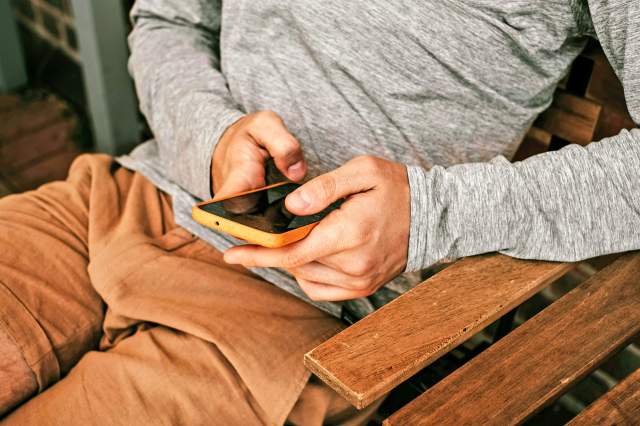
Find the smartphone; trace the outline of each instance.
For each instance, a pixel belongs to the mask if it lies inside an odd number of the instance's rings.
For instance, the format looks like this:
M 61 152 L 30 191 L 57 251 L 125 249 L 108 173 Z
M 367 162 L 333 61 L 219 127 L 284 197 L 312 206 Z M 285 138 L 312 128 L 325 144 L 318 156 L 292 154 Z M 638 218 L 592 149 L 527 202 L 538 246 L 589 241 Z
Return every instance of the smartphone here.
M 307 216 L 295 216 L 285 208 L 285 197 L 301 185 L 290 182 L 282 182 L 276 184 L 222 198 L 217 198 L 199 203 L 192 208 L 192 216 L 198 223 L 233 236 L 251 243 L 271 248 L 281 247 L 303 239 L 317 224 L 321 219 L 340 206 L 344 200 L 337 201 L 319 213 Z

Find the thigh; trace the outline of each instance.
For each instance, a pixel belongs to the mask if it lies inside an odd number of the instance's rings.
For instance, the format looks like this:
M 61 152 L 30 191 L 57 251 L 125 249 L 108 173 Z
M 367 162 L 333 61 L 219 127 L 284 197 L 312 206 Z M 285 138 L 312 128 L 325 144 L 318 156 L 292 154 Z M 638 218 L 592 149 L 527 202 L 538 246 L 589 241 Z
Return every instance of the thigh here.
M 118 245 L 117 255 L 120 260 L 118 277 L 107 271 L 108 258 L 91 267 L 93 282 L 108 306 L 104 326 L 102 349 L 110 351 L 127 342 L 132 328 L 145 323 L 158 324 L 187 334 L 213 345 L 241 380 L 242 386 L 251 396 L 254 409 L 267 419 L 267 424 L 280 424 L 284 422 L 306 384 L 310 375 L 303 365 L 303 354 L 341 329 L 341 324 L 335 319 L 239 267 L 231 267 L 223 262 L 222 254 L 201 240 L 190 240 L 189 234 L 179 227 L 164 235 L 129 247 Z
M 261 425 L 270 423 L 237 372 L 215 345 L 185 333 L 161 326 L 155 326 L 148 329 L 141 329 L 109 350 L 102 352 L 88 352 L 66 377 L 44 392 L 21 406 L 5 419 L 3 424 L 10 425 L 185 425 Z
M 91 287 L 91 302 L 85 302 L 90 312 L 103 301 L 105 311 L 99 352 L 89 352 L 61 383 L 21 407 L 9 419 L 51 419 L 81 412 L 100 409 L 99 400 L 124 392 L 123 404 L 111 406 L 106 418 L 116 423 L 128 418 L 130 409 L 137 416 L 154 415 L 173 420 L 176 405 L 166 401 L 158 406 L 156 413 L 138 413 L 135 401 L 143 408 L 151 405 L 160 392 L 184 403 L 191 413 L 208 413 L 207 406 L 214 398 L 242 408 L 234 416 L 277 424 L 284 422 L 310 377 L 303 364 L 303 354 L 342 328 L 335 319 L 257 277 L 240 267 L 231 267 L 223 262 L 221 253 L 174 224 L 168 197 L 140 175 L 115 168 L 108 157 L 83 157 L 81 165 L 89 171 L 80 177 L 72 172 L 79 195 L 71 192 L 68 201 L 85 207 L 82 213 L 59 210 L 76 232 L 76 255 L 82 255 Z M 155 329 L 175 332 L 185 344 L 181 346 L 168 337 L 176 346 L 153 345 L 159 332 L 139 332 L 150 324 L 157 324 Z M 209 353 L 214 349 L 225 370 L 209 370 L 198 364 L 201 356 L 211 362 L 216 358 Z M 198 398 L 189 390 L 193 381 Z M 237 389 L 228 391 L 231 382 Z M 234 380 L 225 371 L 233 371 Z M 138 369 L 148 373 L 140 375 Z
M 107 305 L 100 350 L 110 351 L 128 339 L 136 328 L 146 323 L 158 324 L 191 335 L 215 346 L 237 373 L 257 404 L 272 423 L 283 423 L 310 376 L 303 366 L 303 354 L 342 328 L 337 320 L 252 274 L 242 267 L 233 267 L 223 262 L 222 253 L 175 224 L 167 196 L 138 174 L 122 183 L 116 173 L 115 178 L 123 194 L 114 222 L 108 226 L 109 232 L 100 237 L 98 233 L 89 241 L 90 261 L 88 269 L 92 284 Z M 99 222 L 104 229 L 104 209 L 99 208 L 99 200 L 91 205 L 89 230 L 96 229 Z
M 0 198 L 0 360 L 0 414 L 25 397 L 44 388 L 69 370 L 82 354 L 96 345 L 99 339 L 103 313 L 103 305 L 99 296 L 92 288 L 87 271 L 88 259 L 88 193 L 90 173 L 82 164 L 75 164 L 68 180 L 46 185 L 35 191 Z

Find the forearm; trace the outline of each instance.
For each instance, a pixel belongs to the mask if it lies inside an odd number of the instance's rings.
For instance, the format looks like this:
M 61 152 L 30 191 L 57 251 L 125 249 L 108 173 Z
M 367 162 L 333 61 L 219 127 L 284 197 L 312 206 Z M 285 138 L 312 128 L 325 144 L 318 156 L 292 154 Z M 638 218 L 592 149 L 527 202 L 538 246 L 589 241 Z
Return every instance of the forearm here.
M 562 261 L 573 261 L 609 253 L 640 249 L 640 233 L 636 232 L 640 224 L 640 130 L 636 129 L 585 147 L 573 145 L 559 151 L 540 155 L 518 163 L 510 163 L 501 157 L 489 163 L 464 164 L 446 169 L 438 167 L 428 171 L 410 166 L 409 173 L 412 197 L 410 240 L 408 270 L 417 270 L 442 260 L 494 251 L 500 251 L 512 257 Z
M 188 191 L 201 198 L 210 197 L 210 184 L 211 156 L 216 143 L 225 129 L 243 115 L 229 93 L 224 76 L 219 70 L 219 57 L 213 52 L 217 51 L 220 11 L 218 2 L 201 0 L 160 1 L 138 0 L 132 11 L 134 29 L 129 38 L 131 53 L 129 67 L 135 81 L 141 108 L 159 144 L 161 158 L 171 179 Z

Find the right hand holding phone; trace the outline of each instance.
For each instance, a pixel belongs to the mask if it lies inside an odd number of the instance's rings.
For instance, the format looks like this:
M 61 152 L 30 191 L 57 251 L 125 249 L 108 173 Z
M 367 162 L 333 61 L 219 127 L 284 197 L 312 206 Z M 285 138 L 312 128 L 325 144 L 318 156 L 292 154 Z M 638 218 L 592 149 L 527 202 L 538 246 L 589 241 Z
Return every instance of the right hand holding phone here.
M 272 157 L 279 171 L 287 178 L 295 182 L 302 181 L 307 171 L 307 167 L 300 144 L 294 136 L 289 132 L 281 118 L 275 113 L 271 111 L 261 111 L 245 115 L 226 129 L 216 147 L 212 159 L 212 188 L 216 198 L 234 194 L 265 186 L 266 181 L 265 162 Z M 250 198 L 244 205 L 224 206 L 235 213 L 243 213 L 251 210 L 252 206 Z
M 255 245 L 245 245 L 233 247 L 225 252 L 224 258 L 227 263 L 243 265 L 247 267 L 275 267 L 287 269 L 297 280 L 302 290 L 313 300 L 337 301 L 369 296 L 406 268 L 411 216 L 410 189 L 406 166 L 397 162 L 369 156 L 353 158 L 342 167 L 314 178 L 287 196 L 286 208 L 298 217 L 318 213 L 337 200 L 346 199 L 340 207 L 320 221 L 304 239 L 279 248 L 268 248 Z

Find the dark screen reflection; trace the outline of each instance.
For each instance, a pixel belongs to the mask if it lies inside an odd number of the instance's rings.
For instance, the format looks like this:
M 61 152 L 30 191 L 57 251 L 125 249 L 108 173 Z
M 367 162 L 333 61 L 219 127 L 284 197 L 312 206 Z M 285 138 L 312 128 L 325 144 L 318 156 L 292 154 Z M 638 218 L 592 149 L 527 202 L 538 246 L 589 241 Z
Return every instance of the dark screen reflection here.
M 213 214 L 262 231 L 272 233 L 283 233 L 319 221 L 342 204 L 343 200 L 337 201 L 321 212 L 313 215 L 305 216 L 295 216 L 287 210 L 284 203 L 286 196 L 301 185 L 293 183 L 288 183 L 277 187 L 254 193 L 218 202 L 214 202 L 203 205 L 202 209 Z

